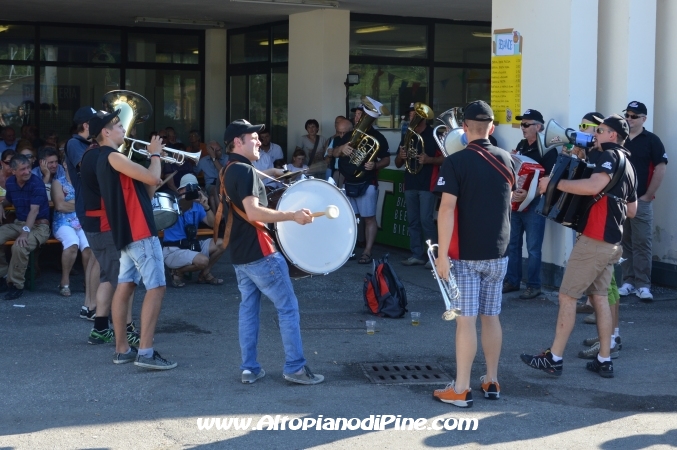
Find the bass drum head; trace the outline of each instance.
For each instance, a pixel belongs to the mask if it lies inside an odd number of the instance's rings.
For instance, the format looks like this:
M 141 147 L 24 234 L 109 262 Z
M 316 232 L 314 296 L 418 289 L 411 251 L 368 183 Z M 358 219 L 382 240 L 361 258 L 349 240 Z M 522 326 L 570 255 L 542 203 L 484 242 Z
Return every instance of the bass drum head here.
M 293 221 L 277 222 L 276 227 L 277 239 L 281 250 L 293 265 L 310 274 L 323 275 L 337 270 L 349 259 L 355 246 L 357 235 L 357 226 L 353 210 L 347 198 L 337 187 L 325 181 L 317 179 L 310 179 L 300 181 L 287 188 L 277 205 L 278 211 L 294 211 L 305 208 L 313 212 L 325 211 L 328 205 L 335 205 L 339 210 L 339 216 L 332 220 L 324 216 L 316 217 L 312 223 L 300 225 Z

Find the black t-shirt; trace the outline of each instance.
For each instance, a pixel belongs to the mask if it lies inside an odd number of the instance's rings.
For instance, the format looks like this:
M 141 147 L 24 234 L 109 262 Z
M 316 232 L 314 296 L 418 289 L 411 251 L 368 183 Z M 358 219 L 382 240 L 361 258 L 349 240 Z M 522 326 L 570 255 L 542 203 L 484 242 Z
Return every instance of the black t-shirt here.
M 358 168 L 364 170 L 364 164 L 360 165 L 359 167 L 350 163 L 350 157 L 343 156 L 339 158 L 339 172 L 346 177 L 346 182 L 353 183 L 368 181 L 372 184 L 377 184 L 377 170 L 364 171 L 364 174 L 358 178 L 353 175 Z M 389 146 L 385 137 L 377 130 L 372 127 L 365 133 L 376 139 L 379 144 L 379 149 L 376 157 L 373 161 L 375 162 L 389 156 Z
M 248 264 L 276 252 L 276 248 L 269 232 L 260 230 L 241 217 L 237 212 L 233 211 L 233 221 L 230 239 L 231 260 L 233 264 Z M 259 178 L 254 168 L 249 160 L 241 155 L 231 152 L 224 181 L 226 192 L 232 203 L 244 213 L 243 199 L 252 196 L 259 198 L 259 205 L 264 207 L 268 205 L 264 184 Z M 263 228 L 266 224 L 260 223 Z
M 455 222 L 449 254 L 452 259 L 469 260 L 489 260 L 505 257 L 510 239 L 510 230 L 511 192 L 513 188 L 502 174 L 478 153 L 467 148 L 447 156 L 442 166 L 437 184 L 436 191 L 451 194 L 457 197 L 455 216 Z M 472 142 L 482 147 L 498 159 L 497 164 L 503 163 L 515 176 L 514 164 L 510 155 L 507 151 L 491 145 L 489 139 L 480 139 Z M 487 156 L 490 160 L 495 161 L 491 156 Z
M 404 176 L 404 185 L 406 190 L 431 191 L 435 189 L 435 185 L 439 171 L 439 166 L 432 164 L 423 164 L 419 173 L 413 174 L 406 170 Z M 441 153 L 433 135 L 433 128 L 428 125 L 420 134 L 425 150 L 426 155 L 433 157 L 441 155 Z M 417 147 L 418 153 L 421 153 L 420 141 L 417 139 Z M 402 141 L 399 145 L 403 145 Z
M 70 179 L 75 191 L 75 208 L 76 214 L 79 219 L 84 215 L 84 202 L 82 194 L 82 190 L 80 173 L 80 164 L 85 151 L 90 146 L 90 142 L 77 134 L 74 134 L 71 139 L 67 141 L 65 150 L 66 154 L 66 162 Z
M 637 175 L 637 196 L 639 197 L 645 194 L 650 183 L 655 167 L 661 163 L 668 163 L 667 153 L 659 137 L 643 128 L 643 131 L 632 140 L 627 139 L 624 145 L 626 149 L 630 152 L 630 160 L 635 168 Z
M 97 174 L 97 163 L 100 152 L 100 148 L 95 141 L 85 152 L 81 159 L 80 167 L 81 192 L 84 211 L 83 217 L 77 216 L 85 232 L 105 232 L 111 230 L 102 199 Z
M 545 155 L 541 156 L 538 146 L 538 140 L 534 141 L 530 146 L 527 140 L 523 139 L 518 144 L 516 150 L 517 153 L 523 155 L 532 159 L 543 166 L 545 174 L 550 174 L 557 160 L 558 154 L 556 148 L 550 149 Z
M 101 195 L 111 230 L 113 239 L 117 249 L 121 250 L 131 243 L 153 236 L 157 236 L 152 204 L 144 183 L 115 170 L 111 165 L 108 158 L 111 153 L 116 153 L 117 149 L 103 145 L 100 150 L 96 166 L 96 172 L 99 183 Z
M 627 215 L 627 205 L 625 201 L 631 203 L 637 200 L 637 177 L 632 164 L 627 160 L 625 174 L 617 184 L 608 193 L 592 206 L 582 220 L 581 226 L 583 235 L 612 244 L 617 244 L 621 242 L 624 222 Z M 614 143 L 603 143 L 601 152 L 597 151 L 598 155 L 591 154 L 590 161 L 594 160 L 595 168 L 592 173 L 604 173 L 609 175 L 609 183 L 618 167 L 619 158 L 618 152 L 623 151 L 626 157 L 629 157 L 626 149 Z

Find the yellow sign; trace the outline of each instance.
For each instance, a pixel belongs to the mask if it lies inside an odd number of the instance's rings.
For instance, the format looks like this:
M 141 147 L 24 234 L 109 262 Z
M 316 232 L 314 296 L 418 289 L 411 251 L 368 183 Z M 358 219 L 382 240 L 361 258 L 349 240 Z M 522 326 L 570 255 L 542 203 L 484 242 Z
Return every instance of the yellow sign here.
M 491 67 L 491 106 L 494 112 L 496 124 L 513 124 L 513 126 L 520 126 L 515 117 L 521 113 L 521 99 L 522 37 L 518 32 L 511 29 L 494 30 L 494 37 Z

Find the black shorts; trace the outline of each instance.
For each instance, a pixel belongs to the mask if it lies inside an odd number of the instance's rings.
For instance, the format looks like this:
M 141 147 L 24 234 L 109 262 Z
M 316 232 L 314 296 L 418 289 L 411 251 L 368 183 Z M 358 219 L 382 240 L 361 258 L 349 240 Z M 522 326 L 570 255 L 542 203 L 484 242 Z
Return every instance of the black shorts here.
M 112 232 L 108 231 L 106 232 L 85 232 L 91 249 L 100 266 L 100 283 L 110 282 L 114 289 L 117 287 L 120 268 L 120 260 L 121 252 L 115 246 L 112 236 Z

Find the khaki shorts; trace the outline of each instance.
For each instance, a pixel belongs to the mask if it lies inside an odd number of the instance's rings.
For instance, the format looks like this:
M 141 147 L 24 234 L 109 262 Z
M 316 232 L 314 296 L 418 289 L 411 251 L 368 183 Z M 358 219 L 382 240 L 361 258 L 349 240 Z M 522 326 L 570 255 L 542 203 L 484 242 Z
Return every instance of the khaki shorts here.
M 181 249 L 178 247 L 163 247 L 162 252 L 163 250 L 164 264 L 170 269 L 178 269 L 192 264 L 194 259 L 198 252 L 186 249 Z M 209 248 L 211 239 L 200 240 L 201 250 L 199 253 L 209 257 Z
M 608 243 L 581 235 L 578 239 L 569 258 L 559 293 L 578 299 L 584 294 L 607 296 L 611 280 L 614 264 L 619 261 L 622 254 L 622 246 Z

